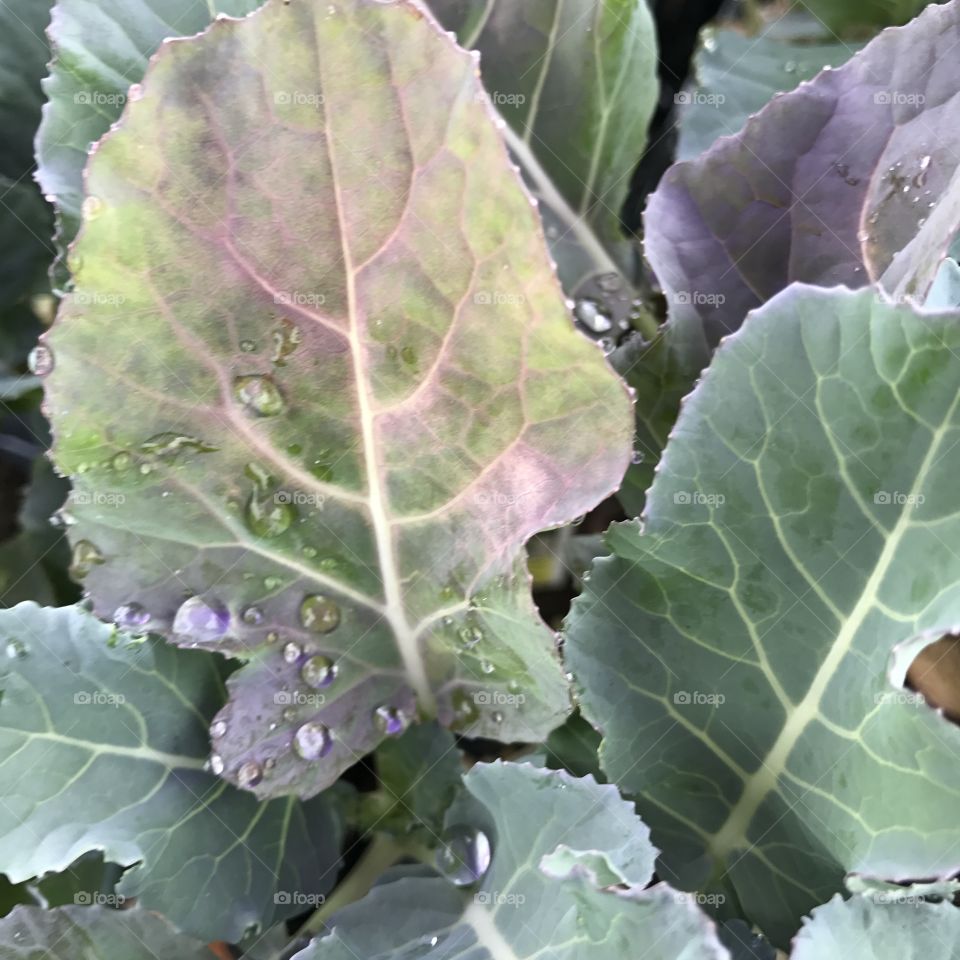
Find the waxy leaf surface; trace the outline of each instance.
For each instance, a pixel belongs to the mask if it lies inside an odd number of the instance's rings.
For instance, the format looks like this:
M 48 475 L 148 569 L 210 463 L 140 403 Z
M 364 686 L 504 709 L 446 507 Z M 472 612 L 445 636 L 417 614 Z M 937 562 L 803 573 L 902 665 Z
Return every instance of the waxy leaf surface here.
M 630 409 L 626 393 L 596 348 L 574 330 L 549 260 L 536 214 L 510 162 L 480 87 L 473 58 L 455 45 L 419 6 L 362 1 L 275 3 L 242 21 L 218 20 L 205 35 L 164 45 L 115 132 L 102 141 L 88 169 L 88 215 L 70 262 L 77 284 L 48 340 L 55 358 L 47 393 L 58 465 L 75 480 L 75 565 L 102 616 L 124 618 L 135 603 L 152 630 L 251 661 L 232 677 L 218 752 L 228 778 L 263 795 L 316 793 L 420 710 L 469 735 L 538 741 L 563 720 L 570 706 L 552 635 L 532 605 L 522 546 L 533 533 L 580 515 L 616 487 L 629 457 Z
M 321 797 L 304 804 L 291 796 L 264 804 L 204 771 L 209 745 L 207 726 L 223 695 L 214 658 L 201 652 L 185 652 L 153 639 L 135 645 L 78 608 L 47 609 L 24 603 L 0 613 L 0 870 L 15 882 L 65 868 L 87 851 L 103 851 L 104 859 L 131 868 L 122 879 L 117 892 L 167 916 L 181 928 L 206 939 L 238 940 L 251 924 L 270 925 L 302 911 L 302 897 L 326 894 L 336 878 L 341 829 L 333 803 Z
M 645 890 L 653 877 L 654 850 L 649 841 L 648 830 L 613 787 L 530 766 L 499 763 L 476 765 L 463 779 L 473 803 L 465 806 L 466 821 L 454 815 L 449 826 L 482 831 L 493 846 L 490 867 L 477 885 L 458 888 L 442 877 L 397 875 L 386 878 L 363 899 L 331 917 L 331 932 L 297 955 L 295 960 L 348 960 L 373 956 L 387 960 L 426 958 L 486 960 L 515 957 L 549 956 L 553 960 L 608 960 L 612 957 L 642 957 L 646 960 L 728 960 L 729 954 L 719 943 L 715 928 L 691 898 L 659 883 Z
M 802 915 L 840 889 L 848 872 L 894 881 L 949 877 L 960 868 L 958 819 L 960 730 L 902 684 L 915 654 L 960 623 L 960 526 L 955 477 L 960 464 L 960 319 L 956 313 L 926 313 L 880 301 L 873 291 L 823 290 L 795 285 L 757 312 L 719 350 L 701 385 L 688 397 L 650 492 L 642 522 L 615 526 L 607 538 L 614 556 L 599 560 L 569 619 L 566 652 L 585 716 L 604 732 L 601 761 L 608 776 L 637 801 L 664 856 L 660 875 L 685 885 L 714 884 L 781 947 L 794 934 Z

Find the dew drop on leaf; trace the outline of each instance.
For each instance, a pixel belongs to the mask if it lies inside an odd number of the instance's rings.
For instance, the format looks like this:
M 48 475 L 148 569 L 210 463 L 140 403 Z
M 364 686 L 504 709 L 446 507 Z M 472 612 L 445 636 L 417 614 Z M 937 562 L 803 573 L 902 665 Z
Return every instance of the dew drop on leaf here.
M 479 718 L 479 709 L 472 695 L 464 688 L 459 688 L 452 694 L 451 703 L 454 715 L 452 726 L 456 729 L 461 729 L 469 726 Z
M 150 614 L 139 604 L 135 602 L 129 602 L 118 607 L 115 611 L 113 617 L 114 623 L 119 627 L 125 629 L 136 629 L 144 627 L 150 620 Z
M 328 753 L 332 747 L 332 738 L 327 727 L 317 722 L 308 722 L 300 727 L 295 733 L 293 741 L 293 747 L 296 753 L 302 758 L 309 761 L 320 759 Z
M 302 626 L 311 632 L 324 634 L 333 631 L 340 623 L 340 609 L 334 601 L 321 595 L 309 595 L 302 601 L 300 608 L 300 618 Z
M 278 366 L 284 366 L 286 358 L 296 350 L 302 340 L 302 333 L 290 320 L 282 320 L 279 326 L 273 330 L 272 334 L 274 345 L 274 350 L 272 358 L 272 362 Z
M 443 846 L 437 851 L 436 860 L 437 869 L 452 883 L 457 886 L 469 886 L 479 881 L 486 873 L 491 863 L 491 848 L 488 837 L 481 831 L 463 826 L 454 829 L 448 835 Z
M 577 320 L 592 332 L 600 334 L 609 332 L 613 326 L 611 318 L 604 312 L 596 301 L 584 299 L 577 302 L 574 307 L 574 314 Z
M 110 462 L 111 467 L 115 470 L 119 471 L 123 471 L 127 469 L 131 466 L 133 458 L 128 452 L 122 451 L 114 455 Z
M 213 753 L 210 757 L 209 764 L 211 772 L 218 776 L 223 773 L 224 767 L 224 762 L 222 758 L 219 754 Z
M 85 198 L 82 204 L 82 214 L 85 220 L 91 221 L 97 218 L 103 210 L 103 204 L 99 197 L 91 195 Z
M 245 787 L 257 786 L 262 780 L 263 774 L 260 765 L 254 761 L 247 761 L 240 766 L 237 772 L 237 779 L 240 786 Z
M 272 496 L 262 496 L 255 491 L 250 497 L 245 508 L 244 517 L 247 526 L 256 536 L 269 539 L 279 536 L 288 530 L 296 517 L 296 508 L 283 493 Z
M 37 344 L 30 352 L 28 356 L 28 368 L 34 375 L 42 377 L 47 375 L 53 370 L 54 364 L 53 355 L 50 348 L 42 344 Z
M 247 375 L 235 377 L 233 384 L 234 397 L 249 412 L 260 417 L 269 417 L 277 415 L 284 411 L 285 403 L 279 388 L 270 377 L 262 375 Z
M 104 557 L 97 547 L 88 540 L 82 539 L 77 541 L 73 548 L 69 572 L 71 577 L 75 579 L 83 579 L 90 573 L 94 566 L 104 564 Z
M 6 654 L 9 659 L 19 659 L 25 657 L 27 653 L 27 649 L 24 643 L 18 639 L 15 638 L 8 641 L 6 645 Z
M 221 719 L 217 719 L 210 727 L 210 734 L 213 739 L 220 739 L 227 733 L 227 722 Z
M 187 637 L 198 642 L 214 642 L 222 638 L 227 632 L 230 622 L 230 613 L 222 607 L 209 604 L 198 597 L 191 597 L 180 606 L 176 613 L 172 628 L 174 634 Z
M 375 723 L 380 731 L 387 736 L 397 736 L 403 733 L 407 725 L 407 719 L 403 712 L 394 706 L 381 705 L 374 712 Z
M 328 657 L 321 655 L 313 655 L 305 662 L 301 669 L 301 677 L 310 687 L 321 688 L 327 686 L 333 682 L 337 673 L 337 667 Z
M 261 624 L 265 618 L 262 610 L 256 606 L 252 605 L 245 608 L 240 616 L 245 624 L 255 626 Z
M 251 353 L 256 351 L 257 347 L 256 342 L 251 339 L 244 339 L 239 342 L 240 350 L 245 353 Z
M 297 644 L 293 642 L 288 642 L 283 649 L 283 658 L 286 663 L 295 663 L 299 659 L 303 652 L 301 647 Z

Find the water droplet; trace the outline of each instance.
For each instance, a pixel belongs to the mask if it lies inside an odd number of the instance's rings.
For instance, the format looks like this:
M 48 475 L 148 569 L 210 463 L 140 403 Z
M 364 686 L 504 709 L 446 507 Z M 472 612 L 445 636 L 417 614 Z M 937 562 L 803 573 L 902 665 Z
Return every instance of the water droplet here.
M 91 195 L 85 198 L 82 204 L 82 214 L 84 218 L 89 221 L 95 220 L 99 216 L 103 209 L 103 204 L 99 197 Z
M 502 723 L 504 718 L 503 713 L 499 711 L 495 711 L 491 716 L 492 721 L 496 724 Z
M 645 452 L 638 450 L 634 450 L 631 456 L 631 464 L 636 465 L 642 464 L 645 460 Z
M 319 688 L 327 686 L 333 682 L 337 673 L 337 668 L 333 661 L 322 655 L 314 655 L 307 660 L 301 669 L 301 677 L 310 687 Z
M 451 697 L 451 705 L 454 717 L 451 726 L 455 729 L 463 729 L 472 725 L 479 718 L 479 709 L 472 695 L 464 688 L 458 688 Z
M 857 238 L 858 242 L 863 243 L 867 242 L 870 238 L 869 232 L 865 230 L 862 230 L 857 233 Z
M 474 626 L 465 626 L 459 630 L 459 636 L 462 644 L 468 648 L 472 648 L 482 641 L 484 636 L 481 630 Z
M 271 361 L 278 366 L 284 366 L 286 358 L 294 352 L 302 341 L 302 333 L 290 320 L 280 320 L 280 325 L 271 332 L 274 344 L 274 351 Z
M 269 771 L 275 768 L 276 764 L 276 759 L 273 757 L 267 757 L 263 763 L 263 767 L 265 771 Z
M 407 726 L 407 719 L 403 712 L 394 706 L 383 705 L 376 708 L 374 715 L 375 722 L 379 730 L 387 736 L 397 736 L 403 733 Z
M 920 218 L 917 222 L 917 227 L 921 227 L 926 223 L 926 219 L 924 218 Z
M 483 673 L 488 675 L 495 672 L 495 666 L 492 662 L 486 661 L 482 661 L 480 666 Z
M 6 645 L 6 654 L 9 659 L 21 659 L 25 657 L 27 653 L 27 649 L 25 644 L 20 640 L 15 638 L 9 640 Z
M 121 471 L 128 469 L 132 463 L 133 457 L 128 453 L 123 451 L 114 455 L 110 462 L 111 467 L 116 470 Z
M 783 67 L 785 73 L 792 74 L 797 71 L 797 64 L 793 61 L 787 61 Z
M 311 761 L 319 759 L 329 753 L 333 742 L 328 728 L 319 722 L 308 722 L 300 727 L 295 733 L 293 741 L 293 747 L 295 751 L 301 758 Z
M 333 631 L 338 625 L 340 621 L 340 609 L 334 601 L 321 595 L 312 595 L 305 598 L 300 607 L 300 619 L 303 627 L 312 632 L 324 634 Z
M 436 860 L 437 869 L 456 886 L 468 886 L 478 882 L 486 873 L 491 863 L 491 849 L 489 840 L 483 832 L 466 826 L 461 826 L 454 829 L 449 833 L 443 846 L 437 851 Z
M 219 718 L 218 720 L 214 721 L 210 728 L 210 732 L 212 739 L 220 739 L 227 733 L 227 722 Z
M 286 663 L 294 663 L 298 661 L 303 652 L 301 647 L 297 643 L 289 642 L 283 647 L 283 658 Z
M 288 723 L 292 723 L 296 720 L 298 713 L 296 709 L 292 707 L 288 707 L 283 711 L 282 716 L 283 720 Z
M 309 559 L 312 559 L 316 557 L 318 553 L 317 549 L 311 546 L 303 546 L 302 551 L 303 555 Z
M 172 628 L 174 634 L 187 637 L 198 642 L 214 642 L 220 640 L 226 633 L 230 623 L 230 614 L 223 606 L 209 604 L 199 597 L 191 597 L 180 606 L 176 613 Z
M 254 761 L 247 761 L 241 765 L 237 772 L 237 778 L 238 782 L 241 787 L 249 787 L 258 785 L 262 780 L 262 770 L 259 764 Z
M 138 83 L 134 83 L 129 87 L 127 97 L 128 101 L 133 102 L 139 101 L 143 95 L 143 90 L 142 85 Z
M 175 458 L 182 452 L 208 453 L 217 451 L 217 447 L 210 445 L 195 437 L 171 432 L 162 432 L 151 437 L 140 445 L 140 449 L 145 455 L 161 459 L 170 460 Z
M 242 339 L 239 344 L 240 350 L 245 353 L 251 353 L 256 351 L 257 345 L 255 341 L 251 339 Z
M 297 511 L 288 494 L 282 492 L 264 496 L 254 490 L 247 502 L 244 513 L 244 518 L 247 526 L 256 536 L 268 539 L 278 537 L 288 530 L 297 516 Z
M 49 348 L 42 344 L 37 344 L 30 352 L 28 356 L 28 368 L 34 375 L 42 377 L 47 375 L 53 370 L 54 364 L 53 354 Z
M 269 576 L 263 579 L 264 587 L 267 591 L 276 591 L 282 584 L 281 578 L 274 576 Z
M 70 576 L 74 579 L 79 580 L 84 578 L 90 573 L 94 566 L 102 564 L 106 561 L 98 548 L 88 540 L 82 539 L 77 541 L 73 548 L 69 570 Z
M 604 337 L 599 340 L 598 343 L 605 355 L 612 353 L 616 346 L 615 339 L 608 337 Z
M 602 310 L 599 304 L 593 300 L 585 299 L 577 302 L 574 307 L 574 314 L 577 320 L 592 332 L 600 334 L 610 331 L 613 326 L 611 319 Z
M 129 602 L 118 607 L 114 612 L 113 619 L 116 625 L 124 629 L 138 629 L 146 626 L 151 618 L 149 612 L 136 602 Z
M 234 398 L 250 412 L 259 417 L 269 417 L 279 415 L 283 410 L 285 405 L 284 400 L 279 388 L 269 376 L 257 375 L 236 376 L 233 383 Z
M 218 776 L 223 773 L 224 767 L 224 762 L 222 758 L 219 754 L 213 753 L 210 757 L 209 764 L 211 772 Z
M 254 626 L 259 625 L 264 621 L 264 615 L 262 610 L 256 606 L 252 605 L 247 607 L 242 611 L 241 618 L 245 624 Z
M 279 634 L 275 631 L 270 631 L 266 636 L 266 643 L 271 644 L 276 643 L 279 639 Z
M 415 349 L 411 346 L 407 345 L 402 348 L 400 352 L 400 356 L 404 363 L 410 366 L 415 366 L 417 362 L 417 357 Z

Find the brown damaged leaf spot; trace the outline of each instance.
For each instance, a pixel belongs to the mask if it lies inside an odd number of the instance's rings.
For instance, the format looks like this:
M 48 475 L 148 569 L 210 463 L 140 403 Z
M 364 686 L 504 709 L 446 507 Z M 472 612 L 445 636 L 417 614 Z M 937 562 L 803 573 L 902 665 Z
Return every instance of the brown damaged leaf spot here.
M 56 429 L 55 460 L 75 480 L 72 535 L 77 562 L 100 616 L 250 661 L 230 679 L 231 700 L 212 725 L 214 770 L 262 796 L 317 793 L 384 737 L 430 714 L 461 732 L 506 740 L 540 740 L 570 709 L 553 636 L 532 605 L 522 546 L 533 533 L 581 515 L 615 489 L 630 458 L 630 400 L 596 348 L 574 330 L 550 264 L 538 218 L 507 155 L 469 56 L 410 3 L 272 1 L 261 12 L 163 47 L 115 131 L 101 142 L 88 170 L 89 215 L 71 258 L 77 284 L 48 340 L 56 362 L 48 379 L 47 408 Z

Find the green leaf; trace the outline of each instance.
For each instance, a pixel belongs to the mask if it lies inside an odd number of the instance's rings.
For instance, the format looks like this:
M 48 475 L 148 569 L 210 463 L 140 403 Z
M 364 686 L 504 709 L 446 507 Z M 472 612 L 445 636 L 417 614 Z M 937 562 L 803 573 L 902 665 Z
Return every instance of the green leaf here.
M 508 141 L 541 204 L 548 237 L 566 287 L 573 294 L 591 273 L 608 272 L 613 265 L 583 229 L 584 225 L 614 253 L 624 243 L 619 220 L 633 174 L 646 145 L 648 129 L 658 98 L 656 29 L 645 0 L 594 0 L 573 4 L 560 0 L 488 0 L 429 0 L 443 24 L 456 32 L 463 46 L 480 51 L 483 83 L 512 132 Z
M 174 957 L 178 960 L 211 960 L 212 955 L 204 944 L 179 932 L 166 919 L 141 909 L 115 910 L 98 907 L 63 907 L 47 911 L 37 907 L 17 906 L 10 915 L 0 921 L 0 960 L 50 960 L 60 957 L 106 960 L 154 960 Z
M 814 77 L 826 66 L 837 67 L 857 52 L 858 46 L 840 42 L 794 44 L 765 36 L 748 37 L 733 29 L 711 29 L 704 31 L 701 45 L 693 61 L 695 82 L 692 87 L 679 95 L 677 160 L 687 160 L 705 152 L 719 137 L 737 134 L 751 115 L 760 111 L 776 93 L 787 91 Z
M 642 523 L 618 524 L 608 535 L 613 557 L 600 560 L 569 618 L 565 651 L 586 717 L 604 732 L 601 761 L 611 779 L 636 799 L 664 854 L 658 873 L 681 884 L 733 893 L 745 916 L 782 946 L 795 931 L 803 914 L 841 888 L 848 870 L 890 880 L 943 878 L 958 872 L 956 841 L 959 730 L 902 685 L 912 657 L 960 622 L 955 481 L 960 423 L 960 325 L 956 314 L 927 313 L 881 301 L 873 291 L 824 290 L 795 285 L 757 312 L 721 347 L 702 383 L 687 400 L 648 499 Z
M 42 100 L 40 82 L 45 73 L 49 52 L 44 31 L 50 18 L 51 0 L 5 0 L 0 6 L 0 129 L 4 130 L 0 150 L 0 307 L 6 308 L 17 301 L 41 276 L 52 255 L 50 211 L 33 181 L 33 138 L 39 123 Z
M 0 613 L 0 650 L 7 649 L 0 668 L 0 869 L 16 882 L 50 871 L 63 870 L 86 851 L 101 850 L 106 860 L 134 868 L 126 873 L 117 892 L 170 917 L 179 927 L 204 938 L 237 940 L 251 924 L 267 925 L 303 911 L 307 898 L 326 893 L 335 879 L 340 839 L 339 819 L 331 802 L 322 798 L 305 805 L 291 797 L 264 804 L 205 772 L 209 720 L 218 705 L 221 688 L 214 658 L 199 652 L 184 652 L 154 640 L 129 645 L 111 629 L 76 608 L 45 609 L 26 603 Z
M 646 960 L 727 960 L 713 927 L 691 899 L 661 884 L 644 889 L 652 879 L 654 851 L 646 829 L 612 787 L 529 766 L 497 762 L 475 766 L 463 780 L 473 800 L 472 819 L 460 825 L 483 831 L 492 844 L 492 862 L 478 887 L 456 887 L 443 878 L 397 873 L 387 877 L 362 900 L 333 916 L 330 933 L 297 955 L 295 960 L 348 960 L 373 956 L 386 960 L 427 956 L 477 960 L 538 955 L 557 960 L 642 956 Z
M 573 329 L 531 206 L 481 96 L 473 61 L 415 6 L 348 0 L 333 5 L 274 1 L 245 21 L 217 21 L 204 36 L 163 46 L 116 130 L 100 144 L 87 172 L 92 214 L 75 245 L 76 286 L 49 337 L 56 363 L 47 381 L 47 407 L 56 431 L 55 460 L 89 502 L 74 507 L 76 563 L 102 617 L 127 616 L 131 602 L 154 630 L 250 661 L 232 677 L 219 750 L 226 777 L 263 795 L 316 793 L 419 711 L 469 735 L 535 742 L 560 723 L 571 708 L 554 637 L 532 605 L 522 546 L 535 532 L 579 516 L 615 489 L 626 465 L 632 430 L 629 397 L 596 348 Z M 90 365 L 95 355 L 99 379 L 91 390 Z
M 825 957 L 869 957 L 873 960 L 901 960 L 905 957 L 935 957 L 939 960 L 960 960 L 960 911 L 950 903 L 935 904 L 920 902 L 897 904 L 857 897 L 845 902 L 838 896 L 829 903 L 816 909 L 796 938 L 790 960 L 821 960 Z
M 847 34 L 856 33 L 905 23 L 916 16 L 931 0 L 802 0 L 798 0 L 798 6 L 811 13 L 825 25 L 829 30 Z
M 166 38 L 189 36 L 206 28 L 217 12 L 237 16 L 253 12 L 262 0 L 95 0 L 57 0 L 50 29 L 54 55 L 49 75 L 42 84 L 48 100 L 36 141 L 38 178 L 45 194 L 55 199 L 58 212 L 58 243 L 63 251 L 73 240 L 79 227 L 83 192 L 82 174 L 91 148 L 121 116 L 131 85 L 141 82 L 149 60 Z
M 925 307 L 930 310 L 960 309 L 960 267 L 954 259 L 946 258 L 941 265 L 934 282 L 924 303 Z

